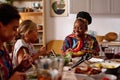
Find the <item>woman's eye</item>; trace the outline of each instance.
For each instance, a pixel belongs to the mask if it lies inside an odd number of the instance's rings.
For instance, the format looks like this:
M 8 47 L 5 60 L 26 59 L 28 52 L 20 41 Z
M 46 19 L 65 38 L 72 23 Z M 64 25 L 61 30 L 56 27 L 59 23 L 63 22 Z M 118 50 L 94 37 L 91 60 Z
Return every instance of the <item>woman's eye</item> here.
M 79 27 L 79 30 L 82 30 L 82 27 Z

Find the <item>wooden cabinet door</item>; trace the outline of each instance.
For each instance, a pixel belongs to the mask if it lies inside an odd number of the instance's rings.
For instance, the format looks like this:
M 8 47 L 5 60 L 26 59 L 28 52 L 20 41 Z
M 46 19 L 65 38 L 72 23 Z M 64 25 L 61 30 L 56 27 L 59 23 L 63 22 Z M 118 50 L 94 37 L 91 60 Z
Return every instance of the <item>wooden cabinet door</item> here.
M 90 0 L 70 0 L 70 13 L 75 13 L 75 14 L 79 12 L 80 11 L 85 11 L 89 12 L 89 10 L 90 6 L 89 8 L 90 4 L 89 6 Z
M 91 0 L 91 9 L 90 7 L 91 11 L 90 9 L 91 13 L 96 14 L 110 14 L 110 0 Z
M 111 0 L 111 14 L 120 14 L 120 0 Z

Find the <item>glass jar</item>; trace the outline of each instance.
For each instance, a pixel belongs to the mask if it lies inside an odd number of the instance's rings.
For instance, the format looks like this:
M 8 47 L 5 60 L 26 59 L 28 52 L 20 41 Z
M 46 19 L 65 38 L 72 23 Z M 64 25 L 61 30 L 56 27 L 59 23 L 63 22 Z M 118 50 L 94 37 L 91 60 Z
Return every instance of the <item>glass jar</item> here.
M 38 78 L 36 79 L 41 80 L 52 80 L 52 73 L 51 75 L 52 69 L 52 60 L 49 58 L 42 58 L 41 60 L 40 58 L 40 63 L 38 65 Z

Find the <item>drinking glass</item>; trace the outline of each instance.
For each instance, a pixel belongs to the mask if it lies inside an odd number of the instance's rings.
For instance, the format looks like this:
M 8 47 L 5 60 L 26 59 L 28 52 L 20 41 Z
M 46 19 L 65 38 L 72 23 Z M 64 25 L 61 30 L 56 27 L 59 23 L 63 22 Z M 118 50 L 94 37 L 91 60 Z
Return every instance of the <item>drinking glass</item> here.
M 38 71 L 37 78 L 38 76 L 37 80 L 52 80 L 52 73 L 51 75 L 52 69 L 52 59 L 46 57 L 41 59 L 40 58 L 38 65 Z
M 106 47 L 107 48 L 108 48 L 108 44 L 107 43 L 103 43 L 102 45 L 101 43 L 101 48 L 104 53 Z
M 38 80 L 62 80 L 62 73 L 64 64 L 64 60 L 62 56 L 58 56 L 56 57 L 53 56 L 49 57 L 45 57 L 41 58 L 38 62 Z
M 105 48 L 105 53 L 104 51 L 106 59 L 109 60 L 110 63 L 110 59 L 112 59 L 114 55 L 115 51 L 115 48 Z
M 104 53 L 106 48 L 108 48 L 108 44 L 107 43 L 103 43 L 100 45 L 101 49 L 101 59 L 102 57 L 105 62 L 105 53 Z
M 59 57 L 56 57 L 53 59 L 53 63 L 52 66 L 53 64 L 52 69 L 53 80 L 62 80 L 62 75 L 64 63 L 64 60 L 62 56 L 57 56 Z

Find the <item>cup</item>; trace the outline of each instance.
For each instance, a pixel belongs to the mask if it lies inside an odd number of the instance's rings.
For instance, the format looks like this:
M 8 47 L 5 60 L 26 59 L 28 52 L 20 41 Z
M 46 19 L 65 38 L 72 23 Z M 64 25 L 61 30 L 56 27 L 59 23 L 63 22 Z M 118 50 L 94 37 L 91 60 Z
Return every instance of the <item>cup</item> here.
M 53 60 L 52 71 L 53 80 L 62 80 L 62 75 L 63 71 L 64 61 L 63 57 L 59 56 L 57 58 L 56 56 Z
M 108 59 L 112 59 L 114 55 L 115 51 L 115 48 L 105 48 L 105 57 Z
M 49 57 L 44 57 L 38 60 L 40 61 L 37 61 L 38 65 L 38 72 L 37 76 L 38 76 L 37 80 L 62 80 L 62 75 L 64 63 L 64 60 L 62 56 L 52 57 L 53 56 Z
M 37 80 L 53 80 L 52 77 L 52 73 L 51 75 L 52 69 L 52 59 L 48 58 L 45 57 L 45 58 L 40 59 L 38 65 L 38 69 Z

